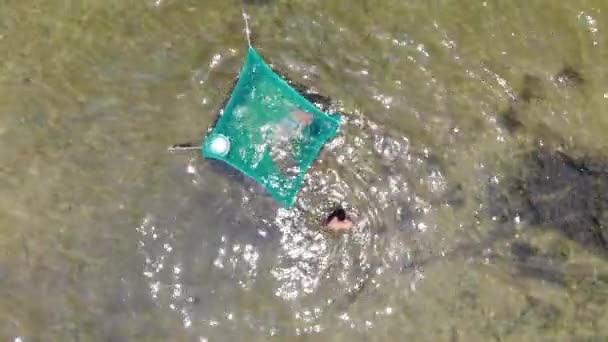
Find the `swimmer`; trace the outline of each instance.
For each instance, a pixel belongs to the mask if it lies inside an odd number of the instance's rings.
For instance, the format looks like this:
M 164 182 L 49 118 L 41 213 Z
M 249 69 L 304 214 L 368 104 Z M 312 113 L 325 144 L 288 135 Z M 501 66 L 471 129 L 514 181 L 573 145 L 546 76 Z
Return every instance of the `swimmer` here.
M 305 112 L 301 110 L 295 110 L 290 113 L 293 119 L 299 123 L 304 127 L 305 127 L 309 126 L 312 122 L 314 117 L 312 114 Z
M 331 212 L 326 219 L 324 223 L 324 228 L 328 231 L 334 233 L 345 233 L 350 231 L 354 225 L 352 220 L 347 216 L 346 211 L 342 207 L 338 207 Z
M 336 207 L 327 217 L 324 222 L 324 229 L 333 233 L 346 233 L 350 231 L 354 225 L 353 222 L 342 207 Z M 301 125 L 305 127 L 309 126 L 312 122 L 314 118 L 312 114 L 304 112 L 300 110 L 296 110 L 290 113 L 290 116 Z M 321 158 L 319 158 L 313 163 L 313 167 L 319 165 L 321 162 Z
M 295 138 L 301 134 L 303 128 L 310 126 L 314 119 L 314 115 L 300 110 L 294 110 L 277 122 L 272 124 L 274 126 L 271 129 L 274 135 L 274 140 L 282 144 L 293 138 Z
M 291 142 L 301 138 L 304 129 L 312 124 L 314 119 L 314 115 L 298 109 L 290 112 L 278 121 L 269 123 L 263 130 L 271 134 L 270 143 L 268 147 L 268 151 L 274 163 L 284 175 L 296 175 L 300 173 L 298 162 L 293 152 L 293 146 Z
M 348 216 L 342 207 L 337 207 L 326 218 L 323 225 L 325 230 L 332 233 L 346 233 L 350 231 L 354 225 L 353 221 Z M 287 123 L 288 126 L 295 124 L 302 128 L 310 126 L 314 120 L 314 116 L 312 114 L 299 110 L 293 110 L 289 115 L 292 121 L 282 121 L 283 124 Z M 320 157 L 314 164 L 320 163 Z M 289 127 L 292 129 L 296 129 L 296 127 Z

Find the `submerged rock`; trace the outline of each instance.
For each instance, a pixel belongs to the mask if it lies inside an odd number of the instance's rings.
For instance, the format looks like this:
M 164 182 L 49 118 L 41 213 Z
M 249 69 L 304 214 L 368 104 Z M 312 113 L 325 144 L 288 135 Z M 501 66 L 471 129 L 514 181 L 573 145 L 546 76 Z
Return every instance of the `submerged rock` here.
M 526 105 L 533 101 L 537 101 L 544 98 L 544 91 L 542 81 L 539 77 L 527 74 L 523 76 L 522 87 L 515 100 L 511 101 L 506 109 L 499 114 L 498 118 L 501 125 L 511 134 L 515 133 L 525 127 L 521 119 L 521 113 L 525 108 Z
M 566 66 L 556 74 L 554 78 L 558 85 L 565 87 L 575 86 L 579 86 L 584 83 L 584 79 L 580 73 L 571 66 Z
M 533 225 L 558 231 L 569 239 L 577 242 L 595 252 L 608 258 L 608 162 L 572 158 L 564 153 L 542 148 L 524 157 L 520 173 L 501 185 L 502 189 L 491 189 L 490 214 L 499 217 L 519 217 Z M 533 251 L 522 246 L 515 248 L 514 254 L 529 255 Z
M 539 280 L 559 286 L 566 286 L 566 276 L 558 268 L 543 260 L 543 262 L 516 262 L 515 265 L 517 268 L 517 275 L 521 277 L 531 278 Z
M 545 100 L 545 89 L 543 85 L 543 81 L 540 77 L 529 74 L 524 74 L 521 89 L 515 98 L 510 101 L 506 109 L 499 113 L 498 118 L 500 124 L 511 134 L 516 133 L 526 127 L 521 118 L 525 115 L 525 110 L 530 103 Z M 566 88 L 574 88 L 583 85 L 585 81 L 581 74 L 577 70 L 570 66 L 565 66 L 551 78 L 559 87 Z
M 542 99 L 544 96 L 544 92 L 542 84 L 542 80 L 539 77 L 527 74 L 523 77 L 523 84 L 522 89 L 519 94 L 518 99 L 526 103 L 533 101 L 531 100 Z
M 519 117 L 519 112 L 517 109 L 515 104 L 510 104 L 508 108 L 499 114 L 499 122 L 508 132 L 512 134 L 524 128 L 524 124 L 521 121 Z
M 539 252 L 538 248 L 527 243 L 519 241 L 516 241 L 511 244 L 511 252 L 514 257 L 518 260 L 523 262 L 528 260 L 530 258 L 536 256 Z

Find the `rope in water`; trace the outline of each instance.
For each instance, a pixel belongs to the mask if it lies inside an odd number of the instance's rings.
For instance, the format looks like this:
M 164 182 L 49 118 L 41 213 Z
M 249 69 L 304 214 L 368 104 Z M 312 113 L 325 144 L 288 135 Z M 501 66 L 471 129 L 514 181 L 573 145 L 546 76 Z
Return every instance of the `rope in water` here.
M 251 40 L 250 35 L 251 37 L 251 32 L 249 27 L 249 23 L 248 21 L 249 17 L 247 13 L 245 11 L 243 7 L 241 9 L 242 14 L 245 24 L 246 37 L 247 39 L 248 45 L 251 49 L 252 45 Z
M 196 151 L 203 149 L 201 146 L 188 143 L 189 144 L 178 144 L 168 147 L 168 152 L 175 152 Z M 249 25 L 249 15 L 245 11 L 244 7 L 241 7 L 241 12 L 244 20 L 246 37 L 248 45 L 251 49 L 252 46 L 251 39 L 251 33 Z
M 175 152 L 190 151 L 201 150 L 201 146 L 190 144 L 177 144 L 172 146 L 171 146 L 166 149 L 170 152 Z

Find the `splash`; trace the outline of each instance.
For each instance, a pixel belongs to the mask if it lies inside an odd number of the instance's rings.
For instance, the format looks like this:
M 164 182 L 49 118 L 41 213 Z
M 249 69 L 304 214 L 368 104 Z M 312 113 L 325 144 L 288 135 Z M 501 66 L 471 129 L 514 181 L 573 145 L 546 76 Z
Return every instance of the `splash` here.
M 342 134 L 330 143 L 322 154 L 321 161 L 307 174 L 304 186 L 293 209 L 263 208 L 264 201 L 248 188 L 230 189 L 230 184 L 218 185 L 204 165 L 187 164 L 183 174 L 191 178 L 192 191 L 211 192 L 208 188 L 213 184 L 224 187 L 222 196 L 207 204 L 208 210 L 196 208 L 197 198 L 205 195 L 192 195 L 182 199 L 178 209 L 167 208 L 166 213 L 150 213 L 143 219 L 138 231 L 140 235 L 139 250 L 145 260 L 144 276 L 148 279 L 150 294 L 158 304 L 169 308 L 181 316 L 184 327 L 205 335 L 214 330 L 246 327 L 269 336 L 280 333 L 300 334 L 320 332 L 330 328 L 333 320 L 352 329 L 371 329 L 377 320 L 393 313 L 386 299 L 373 300 L 377 308 L 361 313 L 351 307 L 360 300 L 367 301 L 380 295 L 378 289 L 396 286 L 415 291 L 416 283 L 425 277 L 419 268 L 403 274 L 403 265 L 412 262 L 412 252 L 416 247 L 411 238 L 435 229 L 433 200 L 445 191 L 446 182 L 440 169 L 429 162 L 433 152 L 428 148 L 414 149 L 406 137 L 394 137 L 378 124 L 360 116 L 344 118 Z M 337 204 L 345 205 L 356 219 L 356 226 L 350 235 L 332 236 L 320 230 L 320 220 L 332 206 Z

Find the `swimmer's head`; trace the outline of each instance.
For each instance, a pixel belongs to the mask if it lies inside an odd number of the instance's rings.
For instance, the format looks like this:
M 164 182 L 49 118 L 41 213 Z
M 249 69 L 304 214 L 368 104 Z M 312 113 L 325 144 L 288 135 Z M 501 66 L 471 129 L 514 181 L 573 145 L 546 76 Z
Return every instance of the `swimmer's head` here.
M 352 220 L 347 216 L 346 212 L 343 208 L 339 207 L 331 212 L 327 218 L 324 226 L 327 231 L 334 233 L 345 233 L 350 231 L 354 225 Z
M 333 219 L 337 219 L 339 221 L 343 221 L 347 219 L 346 211 L 341 207 L 339 207 L 335 209 L 327 216 L 326 223 L 328 223 L 332 221 Z

